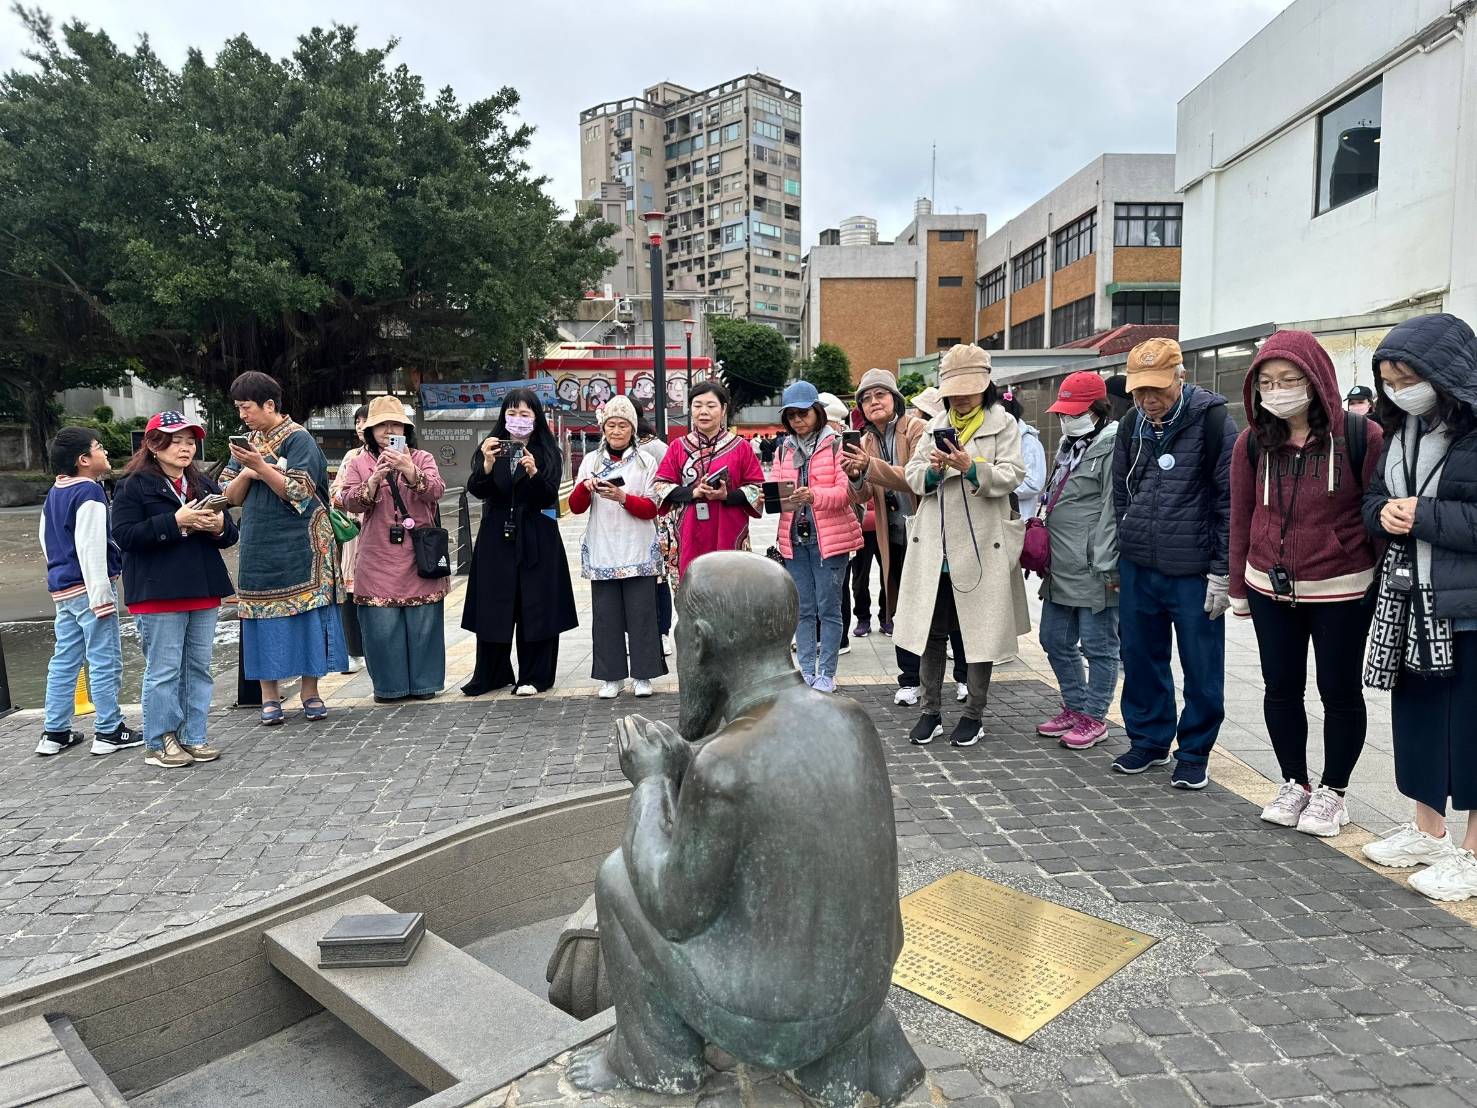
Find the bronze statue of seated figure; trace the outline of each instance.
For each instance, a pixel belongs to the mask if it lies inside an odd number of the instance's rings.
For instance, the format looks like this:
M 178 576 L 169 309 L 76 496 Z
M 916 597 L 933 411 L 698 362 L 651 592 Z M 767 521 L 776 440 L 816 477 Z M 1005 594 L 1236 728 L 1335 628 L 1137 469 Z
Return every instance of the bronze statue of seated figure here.
M 722 551 L 695 560 L 678 595 L 677 657 L 681 688 L 679 733 L 662 723 L 629 716 L 616 727 L 622 768 L 634 786 L 624 844 L 602 864 L 596 887 L 600 940 L 617 1018 L 613 1035 L 575 1056 L 568 1073 L 575 1085 L 591 1090 L 627 1086 L 660 1093 L 691 1093 L 703 1080 L 705 1043 L 715 1044 L 745 1064 L 788 1073 L 805 1093 L 823 1105 L 850 1106 L 869 1091 L 885 1105 L 901 1100 L 923 1077 L 923 1068 L 886 1003 L 892 968 L 902 946 L 893 804 L 882 746 L 870 719 L 852 700 L 811 691 L 796 672 L 788 648 L 799 612 L 795 589 L 785 572 L 765 557 Z

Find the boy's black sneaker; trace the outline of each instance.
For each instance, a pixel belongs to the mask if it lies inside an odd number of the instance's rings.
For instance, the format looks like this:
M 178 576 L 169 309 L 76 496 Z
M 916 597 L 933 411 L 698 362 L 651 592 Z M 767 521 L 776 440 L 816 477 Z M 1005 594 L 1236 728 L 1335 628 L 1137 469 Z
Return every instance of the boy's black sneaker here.
M 125 725 L 122 725 L 112 733 L 94 733 L 91 751 L 92 755 L 107 755 L 123 749 L 139 747 L 143 745 L 143 737 Z
M 968 747 L 977 744 L 983 736 L 983 721 L 961 718 L 952 732 L 949 740 L 951 745 L 955 747 Z
M 36 749 L 37 754 L 43 756 L 52 756 L 60 753 L 84 741 L 84 736 L 81 732 L 73 731 L 52 732 L 46 731 L 43 735 Z
M 909 733 L 909 742 L 915 745 L 927 745 L 943 733 L 941 716 L 937 714 L 924 713 Z

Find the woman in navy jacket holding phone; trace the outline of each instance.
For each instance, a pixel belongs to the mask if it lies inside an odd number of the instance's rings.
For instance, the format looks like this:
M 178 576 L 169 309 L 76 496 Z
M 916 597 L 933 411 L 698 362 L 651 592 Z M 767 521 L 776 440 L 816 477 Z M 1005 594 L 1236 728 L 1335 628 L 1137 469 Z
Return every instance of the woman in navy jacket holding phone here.
M 208 743 L 205 724 L 213 693 L 211 661 L 220 602 L 235 592 L 220 551 L 237 543 L 238 529 L 227 509 L 204 505 L 207 497 L 219 497 L 222 490 L 193 464 L 205 428 L 175 410 L 152 416 L 140 447 L 126 466 L 112 507 L 113 538 L 123 552 L 122 571 L 125 601 L 136 622 L 145 659 L 142 695 L 145 762 L 163 768 L 181 768 L 220 757 Z

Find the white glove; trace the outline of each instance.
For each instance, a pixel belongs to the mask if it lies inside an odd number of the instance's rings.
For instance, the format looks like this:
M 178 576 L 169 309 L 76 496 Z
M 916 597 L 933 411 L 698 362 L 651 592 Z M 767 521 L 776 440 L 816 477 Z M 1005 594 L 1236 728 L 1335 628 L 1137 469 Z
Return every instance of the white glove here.
M 1220 619 L 1232 605 L 1229 596 L 1229 576 L 1211 574 L 1206 577 L 1207 583 L 1206 595 L 1203 610 L 1211 620 Z

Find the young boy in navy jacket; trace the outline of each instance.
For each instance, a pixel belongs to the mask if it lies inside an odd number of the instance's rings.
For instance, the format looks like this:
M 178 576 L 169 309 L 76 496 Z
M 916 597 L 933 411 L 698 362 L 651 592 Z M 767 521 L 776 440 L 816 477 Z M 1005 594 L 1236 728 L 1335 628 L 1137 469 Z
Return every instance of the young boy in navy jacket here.
M 91 697 L 96 709 L 92 754 L 99 755 L 142 745 L 142 738 L 125 725 L 118 702 L 121 673 L 121 646 L 115 582 L 121 567 L 120 551 L 111 538 L 107 495 L 99 482 L 111 472 L 107 452 L 89 429 L 70 427 L 61 429 L 51 444 L 50 459 L 57 478 L 42 507 L 39 538 L 47 564 L 47 585 L 56 606 L 54 651 L 48 669 L 44 732 L 35 752 L 44 756 L 55 755 L 83 741 L 84 735 L 71 729 L 79 669 L 87 664 Z

